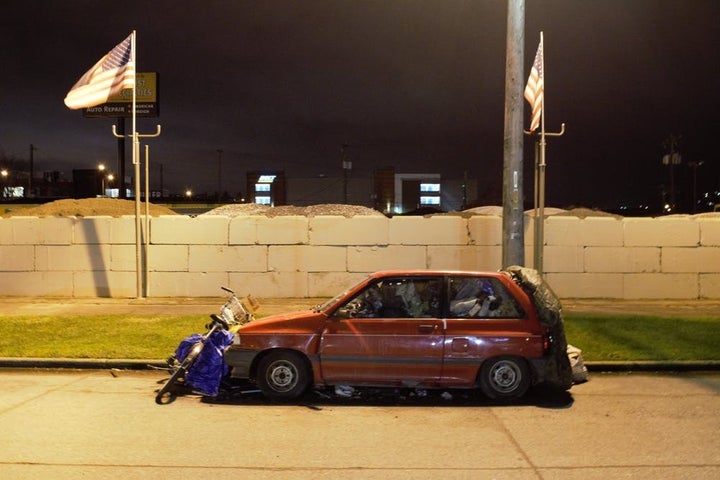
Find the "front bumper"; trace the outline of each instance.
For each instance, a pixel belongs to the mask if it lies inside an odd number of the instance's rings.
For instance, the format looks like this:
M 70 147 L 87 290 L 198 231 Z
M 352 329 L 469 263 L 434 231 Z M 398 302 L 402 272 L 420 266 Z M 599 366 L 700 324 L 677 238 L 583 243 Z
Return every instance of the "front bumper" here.
M 232 378 L 247 379 L 251 377 L 251 368 L 254 360 L 258 353 L 257 351 L 231 347 L 224 351 L 224 362 L 232 368 L 230 374 Z

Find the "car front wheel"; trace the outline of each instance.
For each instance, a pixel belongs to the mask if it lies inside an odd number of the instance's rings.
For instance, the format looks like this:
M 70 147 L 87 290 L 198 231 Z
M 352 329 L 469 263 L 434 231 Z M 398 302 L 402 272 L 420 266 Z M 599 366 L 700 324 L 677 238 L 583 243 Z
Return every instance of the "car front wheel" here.
M 311 376 L 310 369 L 305 360 L 299 353 L 290 351 L 279 351 L 270 353 L 261 360 L 258 366 L 257 381 L 259 387 L 263 394 L 270 398 L 278 400 L 287 400 L 297 398 L 305 392 L 310 384 Z
M 498 357 L 487 360 L 482 366 L 480 373 L 479 383 L 482 391 L 486 396 L 492 399 L 501 399 L 518 398 L 525 394 L 530 385 L 530 376 L 528 366 L 524 359 L 516 357 Z

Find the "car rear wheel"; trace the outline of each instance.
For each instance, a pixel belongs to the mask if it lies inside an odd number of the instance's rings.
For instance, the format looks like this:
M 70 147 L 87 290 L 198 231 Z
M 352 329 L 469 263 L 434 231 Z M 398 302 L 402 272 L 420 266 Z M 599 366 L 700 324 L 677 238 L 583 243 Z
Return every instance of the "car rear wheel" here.
M 278 400 L 287 400 L 297 398 L 305 392 L 310 384 L 311 376 L 310 369 L 305 360 L 299 353 L 290 351 L 280 351 L 270 353 L 261 360 L 258 366 L 257 381 L 259 388 L 267 397 Z
M 530 385 L 530 376 L 528 366 L 524 359 L 516 357 L 498 357 L 487 360 L 483 365 L 481 369 L 479 382 L 482 392 L 488 397 L 492 399 L 501 399 L 518 398 L 525 394 Z

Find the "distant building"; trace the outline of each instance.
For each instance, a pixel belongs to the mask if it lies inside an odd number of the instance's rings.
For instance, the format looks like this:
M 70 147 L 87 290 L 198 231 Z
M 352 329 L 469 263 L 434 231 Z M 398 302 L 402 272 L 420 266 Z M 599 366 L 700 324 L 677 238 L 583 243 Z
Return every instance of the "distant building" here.
M 364 206 L 375 209 L 389 215 L 402 214 L 421 209 L 431 209 L 447 211 L 457 211 L 465 209 L 477 202 L 477 181 L 459 178 L 447 179 L 436 173 L 396 173 L 393 167 L 374 170 L 373 178 L 322 177 L 289 178 L 281 171 L 256 171 L 247 173 L 247 202 L 274 206 L 287 205 L 304 206 L 322 204 L 348 204 Z

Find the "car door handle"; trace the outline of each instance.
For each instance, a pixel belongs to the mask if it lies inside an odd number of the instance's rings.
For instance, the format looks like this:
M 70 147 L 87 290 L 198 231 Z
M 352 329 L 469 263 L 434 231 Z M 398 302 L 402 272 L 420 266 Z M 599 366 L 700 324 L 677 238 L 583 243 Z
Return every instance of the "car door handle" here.
M 431 332 L 437 330 L 438 326 L 436 325 L 435 325 L 422 324 L 418 325 L 418 330 L 422 332 Z

